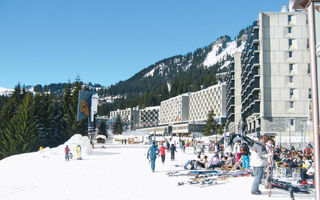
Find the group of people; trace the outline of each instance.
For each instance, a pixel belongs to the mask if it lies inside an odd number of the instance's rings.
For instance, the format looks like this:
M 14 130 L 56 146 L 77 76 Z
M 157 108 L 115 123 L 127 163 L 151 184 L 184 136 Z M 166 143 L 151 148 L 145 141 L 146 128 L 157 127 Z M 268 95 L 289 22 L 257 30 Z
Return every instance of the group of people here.
M 64 150 L 65 152 L 65 161 L 71 161 L 69 160 L 73 158 L 73 154 L 72 154 L 70 149 L 67 144 Z M 83 159 L 81 157 L 81 146 L 79 145 L 76 146 L 77 159 L 79 160 Z
M 155 170 L 155 163 L 156 159 L 159 155 L 160 153 L 162 163 L 164 164 L 165 162 L 166 155 L 166 151 L 170 151 L 172 161 L 175 160 L 175 153 L 177 152 L 176 147 L 174 143 L 171 143 L 171 146 L 170 144 L 167 140 L 166 143 L 165 141 L 166 145 L 165 147 L 164 142 L 160 143 L 160 150 L 156 144 L 156 142 L 153 142 L 147 153 L 147 158 L 150 160 L 151 164 L 151 168 L 153 173 Z
M 307 180 L 314 179 L 314 160 L 312 146 L 310 143 L 303 151 L 298 151 L 293 147 L 287 149 L 278 146 L 274 147 L 274 142 L 272 138 L 267 136 L 260 136 L 257 141 L 247 144 L 248 141 L 239 139 L 234 144 L 232 152 L 226 152 L 218 148 L 217 144 L 213 142 L 209 147 L 210 159 L 205 153 L 203 145 L 194 141 L 185 143 L 185 145 L 180 144 L 182 151 L 185 147 L 190 146 L 201 147 L 201 150 L 196 150 L 197 158 L 193 160 L 188 161 L 185 166 L 186 169 L 211 169 L 220 168 L 224 169 L 237 168 L 237 167 L 248 170 L 252 169 L 254 176 L 254 180 L 251 189 L 251 193 L 255 195 L 260 195 L 259 185 L 261 184 L 263 178 L 268 170 L 271 174 L 276 167 L 284 168 L 289 175 L 294 170 L 299 171 L 299 182 L 302 184 L 307 184 Z M 171 158 L 173 161 L 176 150 L 175 144 L 164 146 L 164 144 L 160 144 L 160 151 L 154 142 L 148 152 L 148 157 L 151 161 L 151 168 L 154 173 L 155 166 L 155 160 L 160 152 L 161 157 L 163 164 L 165 161 L 165 154 L 167 150 L 171 151 Z

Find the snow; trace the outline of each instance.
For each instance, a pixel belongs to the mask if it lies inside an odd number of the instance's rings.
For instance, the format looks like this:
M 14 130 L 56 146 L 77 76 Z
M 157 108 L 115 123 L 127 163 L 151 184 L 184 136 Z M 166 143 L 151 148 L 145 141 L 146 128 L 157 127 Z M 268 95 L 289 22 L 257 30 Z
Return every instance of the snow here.
M 289 199 L 288 192 L 275 189 L 272 190 L 272 198 L 268 197 L 265 189 L 261 186 L 262 196 L 251 196 L 250 189 L 253 177 L 231 178 L 228 183 L 201 188 L 200 185 L 190 185 L 178 186 L 177 182 L 189 179 L 185 177 L 168 177 L 167 172 L 171 170 L 182 170 L 182 167 L 175 167 L 176 164 L 184 164 L 188 159 L 196 157 L 192 154 L 187 154 L 183 153 L 178 149 L 176 156 L 176 161 L 172 161 L 166 155 L 166 162 L 164 166 L 158 158 L 156 162 L 156 172 L 152 174 L 146 155 L 149 146 L 143 145 L 128 145 L 124 146 L 108 144 L 105 149 L 95 149 L 91 151 L 88 138 L 76 135 L 63 145 L 52 149 L 47 148 L 40 152 L 28 153 L 9 157 L 0 161 L 0 200 L 21 200 L 25 199 L 40 200 L 85 200 L 89 199 L 100 200 L 110 199 L 115 200 L 133 200 L 182 199 L 186 200 L 191 199 L 205 199 L 219 197 L 225 199 L 246 199 L 265 200 L 274 199 L 278 200 L 283 199 Z M 63 148 L 67 144 L 71 147 L 71 151 L 75 152 L 73 147 L 79 143 L 82 144 L 83 154 L 84 160 L 72 160 L 69 162 L 64 161 L 64 153 Z M 296 194 L 296 199 L 314 199 L 314 195 Z
M 0 87 L 0 96 L 5 95 L 3 96 L 8 96 L 12 94 L 14 90 L 13 89 L 9 89 Z
M 233 41 L 228 43 L 227 43 L 226 47 L 221 53 L 217 55 L 217 53 L 220 47 L 222 47 L 222 43 L 214 43 L 212 47 L 212 49 L 208 54 L 204 62 L 204 66 L 208 67 L 212 66 L 221 61 L 225 59 L 226 59 L 227 55 L 233 56 L 236 52 L 240 52 L 242 51 L 244 47 L 244 43 L 242 43 L 238 48 L 237 45 L 237 41 Z M 227 66 L 227 63 L 220 67 L 223 68 Z
M 151 71 L 144 75 L 144 77 L 153 77 L 155 70 L 155 69 L 154 67 Z

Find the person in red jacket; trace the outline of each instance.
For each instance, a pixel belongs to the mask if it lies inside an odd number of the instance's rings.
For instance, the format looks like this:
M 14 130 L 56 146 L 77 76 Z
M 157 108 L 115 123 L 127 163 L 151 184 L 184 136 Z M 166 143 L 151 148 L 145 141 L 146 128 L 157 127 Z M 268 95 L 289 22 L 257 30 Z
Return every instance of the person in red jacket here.
M 160 153 L 162 162 L 164 165 L 165 159 L 165 150 L 168 148 L 164 147 L 163 143 L 162 142 L 160 149 Z
M 310 160 L 312 156 L 312 148 L 310 144 L 308 144 L 306 148 L 304 150 L 304 156 L 307 157 L 308 160 Z
M 69 156 L 70 150 L 68 146 L 69 145 L 66 145 L 65 150 L 65 160 L 68 161 L 69 161 Z

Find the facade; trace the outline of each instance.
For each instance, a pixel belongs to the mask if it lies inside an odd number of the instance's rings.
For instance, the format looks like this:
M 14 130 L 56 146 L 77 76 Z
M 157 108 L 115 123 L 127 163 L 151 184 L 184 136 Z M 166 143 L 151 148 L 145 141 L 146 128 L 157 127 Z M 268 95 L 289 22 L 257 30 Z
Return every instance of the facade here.
M 239 127 L 241 120 L 241 52 L 237 52 L 234 56 L 229 66 L 229 67 L 226 79 L 227 83 L 226 107 L 227 115 L 227 120 L 229 121 L 229 125 L 228 128 L 230 133 L 238 133 L 240 127 Z
M 131 130 L 135 130 L 138 124 L 139 120 L 139 112 L 138 108 L 127 108 L 127 109 L 112 111 L 110 113 L 110 119 L 115 119 L 118 114 L 120 115 L 122 121 L 125 125 L 125 128 Z
M 159 120 L 159 116 L 160 106 L 155 106 L 153 107 L 147 107 L 144 109 L 140 109 L 139 112 L 139 128 L 153 127 L 158 125 Z
M 161 102 L 160 108 L 159 119 L 159 123 L 160 125 L 167 124 L 179 123 L 180 122 L 188 121 L 189 117 L 189 94 L 187 93 L 188 94 L 183 94 L 169 99 Z
M 241 112 L 242 118 L 246 120 L 248 133 L 276 133 L 277 140 L 288 145 L 297 145 L 303 143 L 303 135 L 306 131 L 306 124 L 308 116 L 308 103 L 311 91 L 310 65 L 307 16 L 305 12 L 286 12 L 266 13 L 260 12 L 258 21 L 254 23 L 245 48 L 242 53 L 241 62 L 242 106 Z
M 213 110 L 216 116 L 215 117 L 216 121 L 224 123 L 225 122 L 226 114 L 226 83 L 219 83 L 219 84 L 211 86 L 205 89 L 190 94 L 189 109 L 189 121 L 191 122 L 195 121 L 197 122 L 202 121 L 206 121 L 207 119 L 207 115 L 210 110 Z

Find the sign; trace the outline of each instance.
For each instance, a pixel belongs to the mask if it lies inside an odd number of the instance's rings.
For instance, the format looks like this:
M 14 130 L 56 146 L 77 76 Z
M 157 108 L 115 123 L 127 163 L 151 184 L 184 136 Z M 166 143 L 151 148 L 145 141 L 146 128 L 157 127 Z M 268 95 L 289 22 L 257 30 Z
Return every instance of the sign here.
M 77 121 L 79 121 L 83 119 L 88 118 L 90 117 L 91 107 L 91 102 L 92 104 L 91 98 L 92 100 L 92 95 L 96 93 L 92 92 L 93 91 L 87 91 L 81 90 L 79 91 L 78 100 L 78 104 L 77 117 Z

